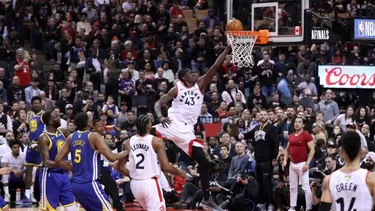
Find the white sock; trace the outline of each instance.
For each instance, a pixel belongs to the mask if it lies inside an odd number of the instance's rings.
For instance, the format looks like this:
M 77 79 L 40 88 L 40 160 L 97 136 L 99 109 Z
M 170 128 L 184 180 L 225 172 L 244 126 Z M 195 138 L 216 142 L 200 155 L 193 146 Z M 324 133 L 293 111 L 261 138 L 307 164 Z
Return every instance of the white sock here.
M 32 184 L 30 187 L 30 194 L 33 195 L 34 193 L 34 186 Z
M 28 198 L 30 198 L 30 189 L 26 189 L 25 192 L 25 196 Z
M 77 208 L 76 204 L 73 204 L 73 205 L 66 207 L 65 208 L 66 211 L 76 211 L 77 209 Z
M 6 195 L 9 195 L 9 186 L 4 186 L 3 189 L 4 187 L 4 191 Z

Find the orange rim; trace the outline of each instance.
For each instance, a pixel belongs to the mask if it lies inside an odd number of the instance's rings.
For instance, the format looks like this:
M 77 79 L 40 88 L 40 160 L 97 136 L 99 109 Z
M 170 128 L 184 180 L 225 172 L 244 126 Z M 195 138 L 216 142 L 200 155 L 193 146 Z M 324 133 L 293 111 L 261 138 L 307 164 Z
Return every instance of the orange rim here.
M 235 37 L 242 36 L 252 36 L 250 35 L 256 36 L 256 35 L 260 37 L 269 37 L 269 30 L 260 30 L 258 31 L 227 31 L 224 33 L 230 34 Z

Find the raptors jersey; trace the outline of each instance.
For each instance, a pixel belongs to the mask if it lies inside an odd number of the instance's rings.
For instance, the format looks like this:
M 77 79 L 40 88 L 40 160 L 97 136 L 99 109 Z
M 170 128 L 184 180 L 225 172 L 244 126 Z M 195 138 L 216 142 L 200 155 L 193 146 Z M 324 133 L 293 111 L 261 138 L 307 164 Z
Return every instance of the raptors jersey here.
M 131 178 L 135 180 L 143 180 L 155 178 L 159 178 L 161 173 L 160 165 L 158 161 L 158 157 L 152 146 L 152 141 L 155 136 L 149 135 L 141 136 L 137 135 L 131 136 L 130 142 L 129 165 L 129 173 Z
M 201 109 L 203 102 L 204 97 L 197 83 L 193 87 L 188 88 L 181 82 L 176 83 L 177 94 L 176 98 L 172 101 L 172 105 L 168 111 L 168 115 L 172 120 L 176 120 L 189 125 L 196 125 Z
M 343 171 L 338 170 L 331 174 L 329 184 L 329 188 L 332 198 L 332 211 L 340 211 L 344 210 L 359 211 L 372 211 L 373 201 L 372 196 L 368 188 L 367 183 L 367 177 L 370 172 L 364 169 L 360 169 L 356 171 L 348 174 L 341 172 Z

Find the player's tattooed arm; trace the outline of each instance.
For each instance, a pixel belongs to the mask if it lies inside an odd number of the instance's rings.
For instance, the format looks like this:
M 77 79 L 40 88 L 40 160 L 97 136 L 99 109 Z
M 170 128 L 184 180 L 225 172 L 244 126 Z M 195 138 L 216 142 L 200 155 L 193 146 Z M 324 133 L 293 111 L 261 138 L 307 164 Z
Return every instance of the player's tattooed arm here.
M 125 151 L 123 151 L 119 153 L 113 153 L 107 145 L 102 137 L 102 136 L 95 132 L 93 132 L 89 137 L 91 144 L 95 146 L 95 149 L 99 151 L 108 161 L 113 162 L 122 159 L 127 155 Z
M 154 137 L 152 141 L 152 145 L 154 149 L 158 156 L 158 159 L 160 163 L 162 169 L 168 173 L 174 175 L 180 175 L 178 176 L 184 177 L 186 176 L 186 172 L 181 169 L 174 167 L 169 161 L 166 153 L 164 141 L 163 140 L 156 137 Z
M 331 194 L 329 188 L 329 184 L 330 176 L 326 176 L 323 181 L 322 187 L 322 191 L 321 202 L 319 209 L 321 211 L 330 211 L 331 209 L 332 199 Z
M 122 159 L 118 160 L 115 166 L 115 169 L 123 175 L 129 177 L 129 171 L 125 166 L 128 161 L 130 150 L 129 139 L 128 139 L 126 140 L 125 140 L 122 146 L 122 150 L 126 152 L 127 155 L 126 155 L 124 159 Z
M 62 148 L 58 153 L 55 159 L 56 164 L 61 167 L 69 171 L 72 171 L 73 167 L 71 163 L 68 162 L 65 158 L 69 155 L 70 151 L 70 147 L 71 135 L 69 135 L 66 139 L 66 140 Z
M 205 92 L 205 87 L 212 82 L 212 80 L 214 76 L 220 68 L 225 60 L 227 55 L 230 52 L 231 48 L 229 44 L 216 60 L 213 66 L 210 67 L 206 74 L 205 74 L 199 78 L 197 82 L 199 86 L 203 93 Z
M 44 166 L 48 168 L 55 168 L 59 167 L 56 162 L 50 159 L 49 152 L 49 148 L 50 142 L 46 134 L 42 134 L 38 139 L 37 145 L 38 143 L 39 152 L 41 156 L 43 163 Z

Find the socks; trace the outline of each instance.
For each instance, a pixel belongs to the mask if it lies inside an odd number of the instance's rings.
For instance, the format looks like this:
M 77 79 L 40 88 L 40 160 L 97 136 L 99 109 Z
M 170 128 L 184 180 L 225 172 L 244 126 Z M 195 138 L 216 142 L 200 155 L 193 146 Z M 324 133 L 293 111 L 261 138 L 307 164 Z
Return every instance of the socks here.
M 3 189 L 4 189 L 4 193 L 7 195 L 9 195 L 9 186 L 4 186 Z
M 32 184 L 30 187 L 30 192 L 32 196 L 34 192 L 34 186 Z
M 30 189 L 26 189 L 25 192 L 25 196 L 28 198 L 30 198 Z

